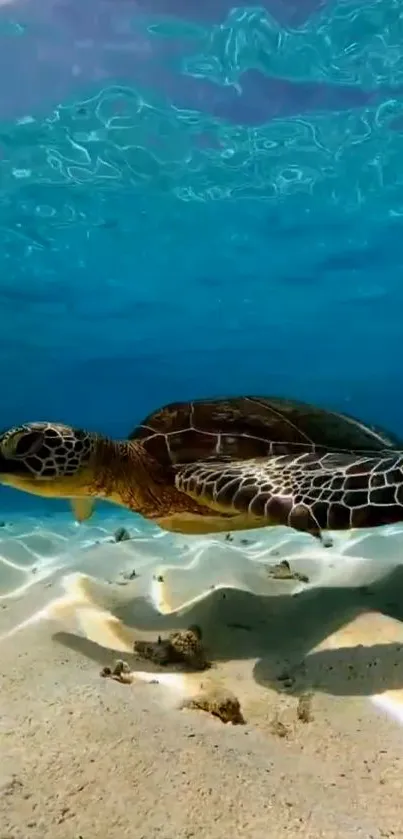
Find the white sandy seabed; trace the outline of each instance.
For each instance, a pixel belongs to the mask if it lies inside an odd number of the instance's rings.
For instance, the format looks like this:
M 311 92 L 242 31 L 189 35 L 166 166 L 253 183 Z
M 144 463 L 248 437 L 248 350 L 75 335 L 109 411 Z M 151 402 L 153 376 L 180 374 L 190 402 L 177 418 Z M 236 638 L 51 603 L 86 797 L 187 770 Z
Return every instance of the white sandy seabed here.
M 373 593 L 364 607 L 347 611 L 350 617 L 318 635 L 321 649 L 358 648 L 377 648 L 381 645 L 403 646 L 403 603 L 400 615 L 396 615 L 403 578 L 403 527 L 392 527 L 330 535 L 334 546 L 325 548 L 313 539 L 285 528 L 276 528 L 216 537 L 183 537 L 162 532 L 134 516 L 117 515 L 103 516 L 98 513 L 86 524 L 77 525 L 68 514 L 36 519 L 16 516 L 0 526 L 0 607 L 7 607 L 11 613 L 7 631 L 0 638 L 3 643 L 29 624 L 44 620 L 71 627 L 72 622 L 77 633 L 122 655 L 131 649 L 136 626 L 142 632 L 163 630 L 175 615 L 186 625 L 195 622 L 189 618 L 203 605 L 206 620 L 206 609 L 216 607 L 217 598 L 245 594 L 245 609 L 254 611 L 253 601 L 263 601 L 266 609 L 277 608 L 291 599 L 312 598 L 312 606 L 333 591 L 336 597 L 363 597 Z M 20 601 L 37 584 L 48 587 L 49 597 L 44 608 L 17 624 L 12 621 L 13 600 Z M 372 702 L 403 724 L 403 684 L 389 689 L 386 681 L 386 689 L 369 697 Z M 271 569 L 288 560 L 294 579 L 277 579 L 272 576 Z M 385 602 L 393 596 L 395 614 L 378 605 L 378 593 Z M 128 529 L 131 539 L 116 542 L 114 534 L 121 527 Z M 239 597 L 234 607 L 236 624 L 242 625 L 245 615 L 241 613 Z M 138 670 L 138 679 L 150 681 L 156 674 Z M 121 619 L 122 610 L 133 618 L 128 622 Z M 291 631 L 300 632 L 300 623 Z M 172 676 L 166 673 L 167 686 Z

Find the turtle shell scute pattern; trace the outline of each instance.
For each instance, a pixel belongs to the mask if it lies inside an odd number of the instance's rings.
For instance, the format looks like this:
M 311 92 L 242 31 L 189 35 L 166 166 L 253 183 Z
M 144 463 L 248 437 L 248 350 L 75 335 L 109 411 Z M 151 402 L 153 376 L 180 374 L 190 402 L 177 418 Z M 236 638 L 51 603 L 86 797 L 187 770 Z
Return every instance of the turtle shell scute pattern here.
M 230 399 L 219 399 L 172 403 L 152 413 L 129 435 L 129 439 L 140 440 L 149 454 L 164 465 L 223 459 L 244 460 L 261 457 L 331 451 L 358 452 L 362 451 L 377 452 L 403 449 L 403 443 L 388 432 L 369 426 L 351 417 L 303 403 L 286 399 L 247 396 Z

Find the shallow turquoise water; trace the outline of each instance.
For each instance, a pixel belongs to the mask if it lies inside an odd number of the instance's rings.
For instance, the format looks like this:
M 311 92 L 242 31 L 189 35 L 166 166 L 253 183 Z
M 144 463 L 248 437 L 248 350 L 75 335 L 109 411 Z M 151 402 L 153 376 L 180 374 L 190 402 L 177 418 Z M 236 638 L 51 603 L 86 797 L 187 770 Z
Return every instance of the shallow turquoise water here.
M 0 7 L 0 369 L 2 380 L 2 426 L 43 418 L 67 421 L 122 436 L 153 407 L 175 399 L 247 392 L 290 395 L 340 408 L 400 431 L 403 418 L 400 353 L 403 288 L 401 281 L 403 19 L 399 0 L 366 3 L 275 0 L 233 8 L 228 1 L 183 4 L 182 0 L 77 2 L 73 0 L 17 0 Z M 2 490 L 3 509 L 43 509 L 42 502 Z

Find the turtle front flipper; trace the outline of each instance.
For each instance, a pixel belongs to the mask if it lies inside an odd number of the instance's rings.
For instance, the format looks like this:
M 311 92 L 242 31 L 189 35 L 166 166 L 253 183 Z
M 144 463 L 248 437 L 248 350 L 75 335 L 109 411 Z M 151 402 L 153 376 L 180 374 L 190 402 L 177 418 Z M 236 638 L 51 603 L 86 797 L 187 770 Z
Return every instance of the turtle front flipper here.
M 365 457 L 346 453 L 312 453 L 295 456 L 288 455 L 231 462 L 213 461 L 193 463 L 177 467 L 175 481 L 177 489 L 217 514 L 226 517 L 226 529 L 231 530 L 231 521 L 243 521 L 244 528 L 283 525 L 320 537 L 323 530 L 347 530 L 351 528 L 367 528 L 403 521 L 403 458 L 401 454 Z
M 95 501 L 91 498 L 77 498 L 70 500 L 70 504 L 75 520 L 79 523 L 86 521 L 91 517 L 94 511 Z
M 283 470 L 278 468 L 278 461 L 284 458 L 266 458 L 241 461 L 211 461 L 185 465 L 177 469 L 175 482 L 178 489 L 215 514 L 219 521 L 222 516 L 227 531 L 233 530 L 283 525 L 320 536 L 321 526 L 307 506 L 297 502 L 296 490 L 286 483 Z

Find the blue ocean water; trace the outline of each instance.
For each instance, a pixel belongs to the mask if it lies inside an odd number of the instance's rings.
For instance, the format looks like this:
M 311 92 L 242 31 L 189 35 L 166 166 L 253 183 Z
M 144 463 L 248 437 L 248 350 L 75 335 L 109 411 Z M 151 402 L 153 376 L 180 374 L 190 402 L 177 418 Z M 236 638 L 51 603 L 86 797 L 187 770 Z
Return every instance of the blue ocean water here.
M 232 6 L 230 0 L 146 0 L 13 0 L 0 5 L 0 371 L 2 383 L 1 424 L 4 428 L 23 421 L 55 419 L 121 437 L 152 409 L 170 400 L 248 392 L 293 396 L 344 410 L 401 432 L 403 413 L 401 361 L 403 294 L 402 274 L 403 153 L 403 17 L 399 0 L 316 2 L 312 0 L 276 0 Z M 43 503 L 3 488 L 0 499 L 4 509 Z
M 243 0 L 127 0 L 0 0 L 0 374 L 2 386 L 0 429 L 35 420 L 54 420 L 122 438 L 153 409 L 173 400 L 246 394 L 292 396 L 350 413 L 403 435 L 403 412 L 401 359 L 403 299 L 403 14 L 401 0 Z M 28 628 L 46 617 L 76 619 L 75 631 L 98 645 L 121 652 L 116 622 L 120 599 L 127 597 L 134 625 L 160 632 L 162 619 L 216 601 L 221 617 L 234 615 L 229 627 L 264 633 L 264 644 L 242 646 L 238 636 L 228 636 L 225 658 L 251 660 L 255 682 L 267 684 L 262 651 L 277 652 L 289 630 L 301 637 L 309 671 L 318 642 L 324 642 L 318 669 L 338 676 L 321 675 L 319 691 L 368 697 L 402 721 L 401 677 L 402 610 L 395 593 L 401 589 L 402 526 L 333 534 L 330 551 L 308 535 L 284 527 L 198 538 L 167 533 L 124 510 L 97 502 L 95 516 L 78 528 L 65 501 L 48 501 L 0 487 L 0 641 Z M 260 604 L 272 621 L 276 595 L 280 622 L 260 623 Z M 356 681 L 351 682 L 351 647 L 359 652 Z M 216 628 L 210 610 L 191 622 Z M 39 654 L 35 674 L 43 672 L 42 645 L 30 637 Z M 132 538 L 116 543 L 116 527 L 125 526 Z M 291 577 L 273 573 L 286 561 Z M 347 651 L 347 678 L 342 679 L 343 651 Z M 354 729 L 347 721 L 348 743 L 354 741 Z M 234 670 L 237 696 L 242 671 Z M 38 612 L 37 595 L 49 604 Z

